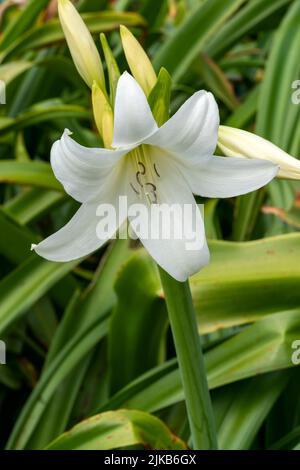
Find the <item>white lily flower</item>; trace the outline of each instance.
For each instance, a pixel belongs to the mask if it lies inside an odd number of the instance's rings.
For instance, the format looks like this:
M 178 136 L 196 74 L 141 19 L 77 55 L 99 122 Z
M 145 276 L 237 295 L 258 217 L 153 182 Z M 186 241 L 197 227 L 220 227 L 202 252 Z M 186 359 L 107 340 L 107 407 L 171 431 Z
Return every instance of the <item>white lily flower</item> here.
M 192 207 L 198 236 L 196 250 L 186 250 L 188 239 L 156 239 L 139 236 L 142 243 L 157 263 L 177 280 L 183 281 L 196 272 L 210 260 L 205 237 L 203 218 L 192 194 L 215 198 L 232 197 L 255 190 L 266 184 L 276 175 L 278 168 L 270 162 L 259 160 L 247 160 L 240 158 L 228 158 L 213 156 L 217 141 L 219 122 L 218 107 L 212 94 L 204 91 L 199 91 L 189 98 L 173 117 L 158 129 L 143 90 L 131 75 L 124 73 L 118 81 L 115 105 L 113 149 L 86 148 L 76 143 L 66 130 L 61 139 L 54 144 L 51 153 L 51 162 L 54 173 L 69 195 L 83 204 L 66 226 L 33 248 L 42 257 L 55 261 L 68 261 L 85 256 L 102 246 L 116 231 L 127 215 L 119 220 L 114 226 L 110 225 L 105 237 L 99 239 L 96 232 L 99 219 L 96 215 L 98 205 L 110 203 L 116 207 L 120 196 L 126 196 L 131 203 L 144 204 L 148 214 L 153 205 L 187 204 Z M 134 233 L 140 234 L 139 223 L 131 217 L 130 223 Z M 174 227 L 181 221 L 173 220 Z M 162 224 L 170 224 L 165 219 Z
M 279 166 L 278 177 L 292 179 L 300 179 L 300 161 L 290 155 L 271 142 L 250 132 L 236 128 L 225 126 L 220 126 L 219 130 L 218 145 L 224 154 L 229 157 L 241 157 L 251 159 L 251 158 L 268 160 Z

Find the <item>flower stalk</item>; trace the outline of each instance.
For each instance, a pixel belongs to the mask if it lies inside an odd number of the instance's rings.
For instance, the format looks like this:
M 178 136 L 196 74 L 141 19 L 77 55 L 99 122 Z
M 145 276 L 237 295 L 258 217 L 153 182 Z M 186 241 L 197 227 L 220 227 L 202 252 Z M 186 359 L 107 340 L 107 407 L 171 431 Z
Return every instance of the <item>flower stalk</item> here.
M 177 281 L 160 268 L 160 275 L 166 301 L 169 318 L 175 345 L 185 398 L 187 411 L 193 443 L 194 450 L 210 450 L 217 449 L 217 442 L 215 425 L 212 406 L 207 381 L 204 360 L 201 345 L 201 341 L 198 332 L 195 313 L 188 281 L 182 283 Z

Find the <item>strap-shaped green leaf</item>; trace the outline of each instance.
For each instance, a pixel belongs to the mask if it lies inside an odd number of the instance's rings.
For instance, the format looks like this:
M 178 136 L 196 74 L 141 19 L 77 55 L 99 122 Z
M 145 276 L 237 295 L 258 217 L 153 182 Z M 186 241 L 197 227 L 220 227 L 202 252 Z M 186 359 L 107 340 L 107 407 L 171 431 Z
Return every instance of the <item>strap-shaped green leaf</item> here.
M 165 424 L 157 418 L 141 411 L 133 410 L 118 410 L 94 416 L 82 422 L 61 436 L 48 446 L 46 450 L 106 450 L 122 448 L 132 446 L 139 446 L 143 448 L 159 450 L 183 450 L 188 447 L 177 437 L 169 431 Z

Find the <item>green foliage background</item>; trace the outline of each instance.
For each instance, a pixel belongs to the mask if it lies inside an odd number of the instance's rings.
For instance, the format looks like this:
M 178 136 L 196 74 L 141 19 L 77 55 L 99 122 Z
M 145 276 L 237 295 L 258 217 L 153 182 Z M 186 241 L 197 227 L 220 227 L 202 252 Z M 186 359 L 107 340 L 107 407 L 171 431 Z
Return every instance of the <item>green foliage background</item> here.
M 142 248 L 118 240 L 84 260 L 68 263 L 51 263 L 30 252 L 30 244 L 42 239 L 64 225 L 77 208 L 54 177 L 49 162 L 50 147 L 66 127 L 72 130 L 77 141 L 87 146 L 101 146 L 92 116 L 89 90 L 78 75 L 70 58 L 55 11 L 55 3 L 47 0 L 30 0 L 21 8 L 8 0 L 1 3 L 0 79 L 6 83 L 6 105 L 0 105 L 0 337 L 7 345 L 7 365 L 0 365 L 0 440 L 2 449 L 101 449 L 124 448 L 185 449 L 190 439 L 182 389 L 159 278 L 155 265 Z M 200 330 L 204 336 L 205 357 L 221 449 L 300 449 L 300 402 L 298 390 L 299 370 L 292 362 L 292 343 L 300 337 L 300 242 L 299 183 L 276 179 L 264 189 L 233 200 L 205 200 L 206 226 L 212 255 L 211 264 L 190 280 Z M 173 77 L 172 113 L 195 91 L 202 88 L 213 91 L 219 103 L 222 123 L 253 131 L 269 139 L 296 157 L 300 154 L 300 107 L 291 102 L 292 83 L 299 78 L 300 0 L 81 0 L 76 3 L 100 49 L 99 32 L 105 32 L 122 71 L 126 66 L 118 32 L 120 23 L 128 26 L 144 46 L 158 71 L 163 65 Z M 76 425 L 73 433 L 59 436 Z

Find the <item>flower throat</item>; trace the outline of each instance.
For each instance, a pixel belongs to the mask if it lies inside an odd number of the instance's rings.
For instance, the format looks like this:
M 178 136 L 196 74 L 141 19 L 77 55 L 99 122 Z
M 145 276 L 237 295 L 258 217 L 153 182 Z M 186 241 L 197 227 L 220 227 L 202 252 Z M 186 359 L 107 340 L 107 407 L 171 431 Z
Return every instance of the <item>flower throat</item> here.
M 158 202 L 157 184 L 156 183 L 157 179 L 161 177 L 157 168 L 156 163 L 151 161 L 152 160 L 150 156 L 146 150 L 144 145 L 142 145 L 137 148 L 131 151 L 130 154 L 133 160 L 135 177 L 134 181 L 130 182 L 130 185 L 133 191 L 140 197 L 145 197 L 149 204 L 157 204 Z

